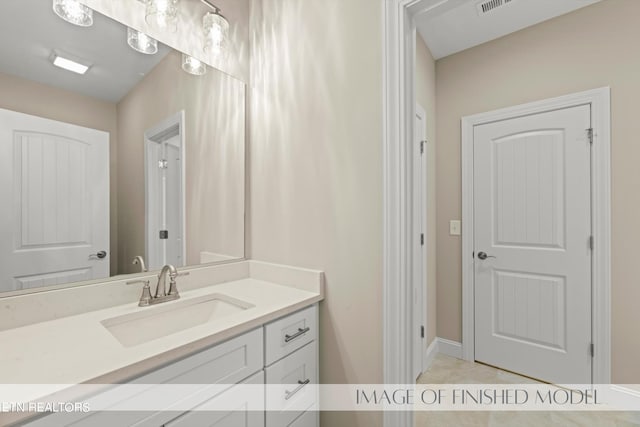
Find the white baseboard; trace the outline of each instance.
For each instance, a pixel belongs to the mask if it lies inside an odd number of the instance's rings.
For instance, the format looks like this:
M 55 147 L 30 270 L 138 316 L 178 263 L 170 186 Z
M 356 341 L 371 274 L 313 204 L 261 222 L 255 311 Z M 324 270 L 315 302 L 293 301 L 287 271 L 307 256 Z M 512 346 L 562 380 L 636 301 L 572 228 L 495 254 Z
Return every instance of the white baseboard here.
M 608 395 L 612 400 L 628 408 L 636 408 L 640 407 L 640 392 L 638 389 L 638 385 L 622 385 L 612 384 L 609 386 Z M 640 415 L 635 413 L 634 412 L 636 422 L 640 419 Z
M 442 338 L 435 338 L 437 339 L 433 342 L 438 341 L 438 352 L 449 356 L 461 359 L 462 357 L 462 350 L 461 343 L 446 339 Z
M 429 368 L 433 362 L 437 354 L 440 353 L 457 358 L 462 358 L 462 352 L 461 343 L 441 338 L 435 338 L 425 351 L 424 360 L 423 372 Z
M 619 405 L 624 408 L 636 408 L 640 407 L 640 389 L 637 383 L 632 385 L 628 384 L 622 385 L 611 384 L 606 394 L 605 399 L 615 403 L 615 405 Z M 627 411 L 625 417 L 628 422 L 635 425 L 640 423 L 640 413 L 633 411 Z
M 424 363 L 423 372 L 430 367 L 438 352 L 438 340 L 439 339 L 435 338 L 428 347 L 425 352 L 424 359 L 423 357 Z

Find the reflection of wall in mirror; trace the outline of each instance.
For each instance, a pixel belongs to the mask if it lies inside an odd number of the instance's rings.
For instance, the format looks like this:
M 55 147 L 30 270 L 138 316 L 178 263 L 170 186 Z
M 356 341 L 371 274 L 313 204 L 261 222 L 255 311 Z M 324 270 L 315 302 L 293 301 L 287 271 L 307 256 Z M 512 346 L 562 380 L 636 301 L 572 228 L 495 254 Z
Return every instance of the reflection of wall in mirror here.
M 145 252 L 145 226 L 144 144 L 143 133 L 150 127 L 180 110 L 185 110 L 186 124 L 186 185 L 187 265 L 200 264 L 203 253 L 213 253 L 232 258 L 244 257 L 244 185 L 245 96 L 243 83 L 213 69 L 209 69 L 205 76 L 191 76 L 180 69 L 180 53 L 173 51 L 146 76 L 117 106 L 119 140 L 117 168 L 119 191 L 119 204 L 118 208 L 120 273 L 135 272 L 135 266 L 129 265 L 132 258 Z
M 117 218 L 116 214 L 118 205 L 116 173 L 117 143 L 117 119 L 116 104 L 100 100 L 7 74 L 0 73 L 0 108 L 6 109 L 45 118 L 108 132 L 110 136 L 110 231 L 111 260 L 110 269 L 113 275 L 118 271 L 117 236 Z

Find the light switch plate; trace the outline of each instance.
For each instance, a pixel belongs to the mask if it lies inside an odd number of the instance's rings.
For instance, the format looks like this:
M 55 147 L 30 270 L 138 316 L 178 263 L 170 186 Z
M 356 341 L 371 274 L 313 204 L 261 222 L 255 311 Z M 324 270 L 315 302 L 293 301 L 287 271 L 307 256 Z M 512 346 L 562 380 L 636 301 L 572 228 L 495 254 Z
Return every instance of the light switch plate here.
M 461 235 L 461 221 L 459 220 L 451 220 L 450 223 L 450 227 L 449 234 L 453 236 L 457 236 Z

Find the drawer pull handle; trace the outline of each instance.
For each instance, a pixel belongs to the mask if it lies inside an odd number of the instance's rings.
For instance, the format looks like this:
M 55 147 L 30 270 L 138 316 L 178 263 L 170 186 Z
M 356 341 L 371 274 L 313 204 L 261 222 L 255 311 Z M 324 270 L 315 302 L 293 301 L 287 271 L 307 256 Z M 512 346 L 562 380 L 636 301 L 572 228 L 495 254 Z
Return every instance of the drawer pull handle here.
M 292 391 L 286 391 L 285 389 L 285 400 L 288 400 L 301 390 L 305 386 L 310 383 L 310 379 L 306 379 L 305 381 L 298 381 L 298 386 Z
M 287 343 L 301 336 L 310 331 L 310 330 L 309 326 L 305 328 L 298 328 L 298 330 L 295 334 L 291 335 L 285 335 L 285 343 Z

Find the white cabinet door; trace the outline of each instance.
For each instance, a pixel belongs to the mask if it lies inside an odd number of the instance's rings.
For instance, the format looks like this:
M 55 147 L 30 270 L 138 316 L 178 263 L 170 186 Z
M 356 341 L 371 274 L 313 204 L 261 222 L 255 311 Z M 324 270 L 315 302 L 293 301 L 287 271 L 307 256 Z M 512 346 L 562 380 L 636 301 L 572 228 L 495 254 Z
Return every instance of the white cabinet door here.
M 116 388 L 86 399 L 91 407 L 110 407 L 109 411 L 89 413 L 54 414 L 28 424 L 31 427 L 61 426 L 90 427 L 134 426 L 155 427 L 172 420 L 184 411 L 177 409 L 169 413 L 173 408 L 195 407 L 220 394 L 220 390 L 211 386 L 216 384 L 227 385 L 235 384 L 260 371 L 263 366 L 263 328 L 259 328 L 165 366 L 131 381 L 130 384 L 142 385 L 143 391 Z M 186 384 L 203 386 L 190 388 L 191 395 L 159 395 L 156 386 L 165 384 Z M 160 413 L 118 409 L 145 407 L 150 401 L 165 410 Z M 91 405 L 94 401 L 101 403 Z
M 0 109 L 0 198 L 3 202 L 0 208 L 0 278 L 0 291 L 11 291 L 109 277 L 109 133 L 6 110 Z
M 247 390 L 236 386 L 208 401 L 191 411 L 165 424 L 165 427 L 264 427 L 264 387 L 251 388 L 251 393 L 246 393 Z M 264 384 L 264 370 L 260 372 L 242 383 L 242 385 L 259 386 Z
M 307 411 L 294 420 L 291 424 L 287 425 L 287 427 L 318 427 L 318 413 L 314 411 Z
M 589 351 L 591 339 L 591 253 L 589 245 L 591 230 L 591 148 L 588 136 L 591 120 L 590 105 L 584 105 L 476 126 L 474 132 L 475 352 L 476 360 L 549 382 L 569 384 L 591 384 L 591 357 Z

